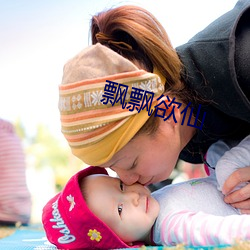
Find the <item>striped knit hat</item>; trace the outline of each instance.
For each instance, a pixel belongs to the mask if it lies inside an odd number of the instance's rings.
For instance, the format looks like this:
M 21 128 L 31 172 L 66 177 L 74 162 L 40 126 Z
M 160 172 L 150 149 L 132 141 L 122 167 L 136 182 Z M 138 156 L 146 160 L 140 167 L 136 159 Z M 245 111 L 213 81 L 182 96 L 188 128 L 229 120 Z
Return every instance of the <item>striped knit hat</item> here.
M 59 87 L 60 98 L 59 99 L 59 107 L 61 118 L 62 132 L 67 140 L 72 150 L 73 154 L 82 160 L 87 164 L 96 166 L 104 163 L 111 159 L 113 155 L 129 142 L 132 138 L 145 123 L 153 112 L 156 100 L 164 91 L 164 83 L 158 75 L 140 70 L 131 62 L 110 49 L 98 43 L 83 50 L 73 58 L 65 64 L 62 83 Z

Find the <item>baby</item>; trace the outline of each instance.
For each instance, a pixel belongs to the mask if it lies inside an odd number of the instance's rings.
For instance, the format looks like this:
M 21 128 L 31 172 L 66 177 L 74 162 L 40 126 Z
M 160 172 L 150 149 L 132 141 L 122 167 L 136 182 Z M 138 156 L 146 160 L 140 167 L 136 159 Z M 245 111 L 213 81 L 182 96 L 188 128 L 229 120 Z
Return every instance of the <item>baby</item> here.
M 246 166 L 245 161 L 250 161 L 250 135 L 229 151 L 228 145 L 221 141 L 213 145 L 208 151 L 207 160 L 210 166 L 216 163 L 216 180 L 214 171 L 210 168 L 210 177 L 195 179 L 186 182 L 167 186 L 151 194 L 149 190 L 140 184 L 134 184 L 130 186 L 124 185 L 119 178 L 109 177 L 105 169 L 97 167 L 89 167 L 77 173 L 68 181 L 63 190 L 47 203 L 43 211 L 43 224 L 49 241 L 61 249 L 102 249 L 131 248 L 143 245 L 175 245 L 179 243 L 183 243 L 189 246 L 201 246 L 225 244 L 233 244 L 236 239 L 246 240 L 250 238 L 250 215 L 243 215 L 237 210 L 223 201 L 224 196 L 220 190 L 223 186 L 223 180 L 238 167 Z M 214 153 L 227 151 L 218 161 L 220 155 Z M 225 163 L 228 171 L 225 176 Z M 223 169 L 220 175 L 220 165 Z

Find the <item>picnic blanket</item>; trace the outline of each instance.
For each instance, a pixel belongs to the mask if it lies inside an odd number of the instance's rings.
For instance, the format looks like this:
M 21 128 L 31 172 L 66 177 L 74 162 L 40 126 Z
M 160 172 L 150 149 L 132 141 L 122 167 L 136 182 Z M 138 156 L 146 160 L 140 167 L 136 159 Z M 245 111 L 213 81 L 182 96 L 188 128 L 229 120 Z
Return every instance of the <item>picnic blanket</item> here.
M 45 233 L 41 225 L 32 225 L 28 226 L 23 226 L 19 228 L 16 228 L 12 234 L 4 238 L 0 239 L 0 249 L 3 250 L 54 250 L 58 249 L 53 245 L 49 243 L 45 235 Z M 250 249 L 250 243 L 242 243 L 242 244 L 234 247 L 230 246 L 225 246 L 209 247 L 190 247 L 180 246 L 172 247 L 154 246 L 150 246 L 138 248 L 134 248 L 134 250 L 192 250 L 219 250 L 223 249 L 227 250 L 230 249 L 245 250 Z

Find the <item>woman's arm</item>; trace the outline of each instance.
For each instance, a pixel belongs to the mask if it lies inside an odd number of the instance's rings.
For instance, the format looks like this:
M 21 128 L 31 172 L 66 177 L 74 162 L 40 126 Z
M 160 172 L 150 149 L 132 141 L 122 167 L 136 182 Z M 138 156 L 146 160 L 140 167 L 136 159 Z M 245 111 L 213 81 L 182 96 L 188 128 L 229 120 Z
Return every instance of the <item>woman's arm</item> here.
M 245 168 L 246 167 L 250 165 L 250 135 L 244 139 L 236 146 L 225 152 L 221 158 L 218 161 L 215 168 L 216 176 L 219 187 L 219 190 L 225 193 L 225 191 L 223 187 L 225 182 L 232 173 L 239 169 Z M 236 187 L 238 189 L 248 184 L 249 183 L 242 183 Z
M 250 177 L 250 135 L 243 140 L 235 147 L 228 151 L 221 157 L 216 166 L 216 176 L 220 190 L 226 195 L 225 200 L 226 203 L 230 203 L 233 206 L 241 210 L 242 213 L 250 213 L 250 187 L 249 183 Z

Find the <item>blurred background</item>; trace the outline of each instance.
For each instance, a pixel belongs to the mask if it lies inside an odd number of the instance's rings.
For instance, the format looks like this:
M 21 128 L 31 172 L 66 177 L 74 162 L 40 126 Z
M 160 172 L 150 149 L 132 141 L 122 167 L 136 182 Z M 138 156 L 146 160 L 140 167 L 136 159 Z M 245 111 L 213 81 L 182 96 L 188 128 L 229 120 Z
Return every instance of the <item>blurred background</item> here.
M 6 1 L 0 0 L 0 118 L 7 120 L 14 124 L 16 131 L 22 142 L 26 158 L 26 164 L 27 184 L 32 196 L 32 222 L 40 222 L 41 210 L 48 199 L 61 189 L 70 176 L 85 166 L 82 162 L 72 155 L 66 142 L 60 131 L 60 123 L 58 106 L 58 86 L 61 82 L 63 66 L 67 61 L 85 47 L 91 44 L 89 37 L 89 24 L 91 16 L 105 9 L 121 5 L 130 4 L 138 5 L 148 10 L 155 15 L 165 28 L 174 47 L 184 43 L 196 33 L 205 27 L 216 18 L 233 7 L 237 1 L 233 0 L 141 0 L 128 1 L 106 0 L 45 0 L 41 1 L 23 0 L 12 0 Z M 175 177 L 181 180 L 192 177 L 203 175 L 202 169 L 194 166 L 180 164 L 179 169 L 185 170 L 181 175 L 175 172 Z

